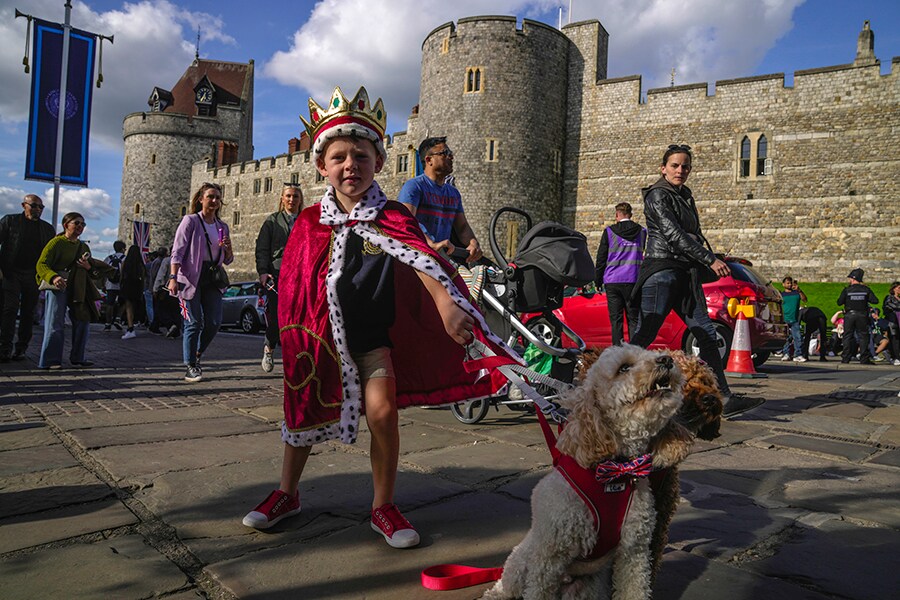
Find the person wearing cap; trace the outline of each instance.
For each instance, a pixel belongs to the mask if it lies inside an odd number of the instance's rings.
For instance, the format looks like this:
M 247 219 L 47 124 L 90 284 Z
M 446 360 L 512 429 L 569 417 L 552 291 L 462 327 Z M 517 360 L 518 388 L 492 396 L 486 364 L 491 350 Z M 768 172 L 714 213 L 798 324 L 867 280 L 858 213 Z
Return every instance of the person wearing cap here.
M 277 283 L 285 246 L 303 202 L 303 195 L 298 183 L 285 182 L 283 187 L 278 210 L 267 217 L 261 227 L 256 240 L 255 253 L 256 269 L 259 277 L 259 281 L 266 293 L 266 326 L 264 350 L 261 365 L 264 372 L 272 372 L 274 368 L 274 351 L 279 342 L 278 307 Z
M 419 544 L 419 535 L 393 502 L 399 455 L 399 408 L 422 405 L 442 405 L 498 394 L 505 386 L 496 372 L 482 378 L 476 369 L 466 369 L 466 344 L 493 353 L 492 363 L 510 364 L 518 361 L 514 353 L 488 329 L 481 314 L 469 302 L 466 288 L 454 267 L 429 245 L 415 218 L 399 203 L 388 200 L 375 179 L 386 157 L 383 140 L 386 117 L 380 98 L 372 107 L 364 87 L 350 101 L 337 87 L 325 108 L 310 100 L 310 121 L 305 120 L 316 168 L 330 183 L 321 199 L 302 211 L 290 233 L 279 272 L 279 319 L 284 369 L 284 420 L 281 433 L 284 450 L 279 486 L 242 519 L 245 526 L 263 530 L 301 511 L 298 485 L 313 445 L 330 440 L 355 443 L 363 413 L 369 430 L 373 491 L 370 525 L 393 548 L 407 548 Z
M 854 344 L 848 342 L 855 337 L 858 341 L 860 350 L 860 363 L 867 365 L 873 364 L 870 353 L 869 305 L 878 304 L 878 299 L 872 290 L 863 284 L 864 270 L 855 267 L 847 276 L 849 285 L 843 289 L 837 301 L 838 305 L 844 306 L 844 335 L 845 341 L 842 352 L 842 364 L 848 364 L 853 356 Z
M 0 272 L 2 291 L 0 326 L 0 362 L 24 359 L 27 347 L 32 337 L 34 309 L 39 297 L 39 289 L 36 280 L 36 264 L 44 247 L 54 236 L 53 225 L 41 219 L 44 208 L 43 200 L 37 195 L 27 194 L 22 201 L 23 212 L 7 215 L 0 219 Z M 19 319 L 18 338 L 13 349 L 17 315 Z
M 417 219 L 430 246 L 437 251 L 453 252 L 455 247 L 451 240 L 452 233 L 469 254 L 465 261 L 470 264 L 479 260 L 482 256 L 482 249 L 467 219 L 462 206 L 461 195 L 458 189 L 448 181 L 452 176 L 454 155 L 446 142 L 446 137 L 428 137 L 419 144 L 418 153 L 423 165 L 424 173 L 406 181 L 402 187 L 398 198 Z

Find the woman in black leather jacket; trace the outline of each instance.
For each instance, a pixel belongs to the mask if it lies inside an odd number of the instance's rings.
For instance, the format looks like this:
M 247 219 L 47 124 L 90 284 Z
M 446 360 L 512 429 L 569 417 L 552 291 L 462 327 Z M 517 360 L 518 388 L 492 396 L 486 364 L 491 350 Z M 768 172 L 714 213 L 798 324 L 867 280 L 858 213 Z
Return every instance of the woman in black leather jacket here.
M 692 158 L 690 147 L 685 145 L 670 145 L 664 154 L 660 168 L 661 178 L 651 186 L 642 190 L 648 238 L 640 273 L 635 288 L 641 296 L 641 319 L 638 331 L 631 339 L 631 343 L 646 348 L 653 342 L 668 313 L 674 309 L 698 341 L 701 358 L 713 369 L 725 401 L 725 415 L 729 416 L 759 405 L 762 401 L 732 394 L 725 378 L 722 361 L 717 348 L 715 328 L 708 314 L 702 283 L 729 275 L 730 269 L 726 263 L 715 256 L 701 232 L 699 217 L 691 191 L 685 184 L 691 172 Z

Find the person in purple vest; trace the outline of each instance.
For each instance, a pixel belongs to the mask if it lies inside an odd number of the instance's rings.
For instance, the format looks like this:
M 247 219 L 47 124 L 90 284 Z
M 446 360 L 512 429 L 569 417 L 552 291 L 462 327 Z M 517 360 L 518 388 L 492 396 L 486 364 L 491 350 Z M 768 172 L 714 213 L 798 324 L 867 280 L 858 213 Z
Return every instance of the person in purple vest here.
M 615 210 L 616 223 L 606 228 L 597 251 L 595 273 L 595 282 L 598 289 L 605 288 L 613 345 L 621 345 L 623 338 L 623 313 L 627 318 L 629 338 L 637 331 L 640 315 L 640 300 L 632 297 L 634 284 L 637 280 L 640 267 L 643 257 L 643 248 L 646 238 L 646 229 L 632 221 L 632 206 L 625 201 L 616 205 Z

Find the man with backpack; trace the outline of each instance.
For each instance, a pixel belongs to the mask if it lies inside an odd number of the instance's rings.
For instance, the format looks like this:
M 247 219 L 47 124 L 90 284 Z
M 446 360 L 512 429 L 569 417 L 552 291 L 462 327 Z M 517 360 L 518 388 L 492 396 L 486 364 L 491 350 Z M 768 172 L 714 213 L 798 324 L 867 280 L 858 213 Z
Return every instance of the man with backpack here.
M 126 245 L 121 240 L 114 242 L 114 253 L 106 257 L 104 261 L 116 270 L 109 274 L 105 285 L 106 293 L 106 302 L 104 307 L 105 319 L 104 331 L 109 331 L 113 325 L 120 331 L 123 329 L 117 321 L 120 303 L 122 263 L 124 262 Z

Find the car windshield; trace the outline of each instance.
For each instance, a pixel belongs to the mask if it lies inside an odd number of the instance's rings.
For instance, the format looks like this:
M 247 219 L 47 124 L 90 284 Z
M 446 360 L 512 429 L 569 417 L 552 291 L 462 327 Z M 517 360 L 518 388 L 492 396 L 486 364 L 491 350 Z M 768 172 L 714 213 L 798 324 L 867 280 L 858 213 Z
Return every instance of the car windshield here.
M 749 282 L 764 287 L 769 283 L 764 279 L 754 270 L 750 267 L 736 262 L 729 262 L 728 265 L 731 270 L 731 276 L 737 280 Z

